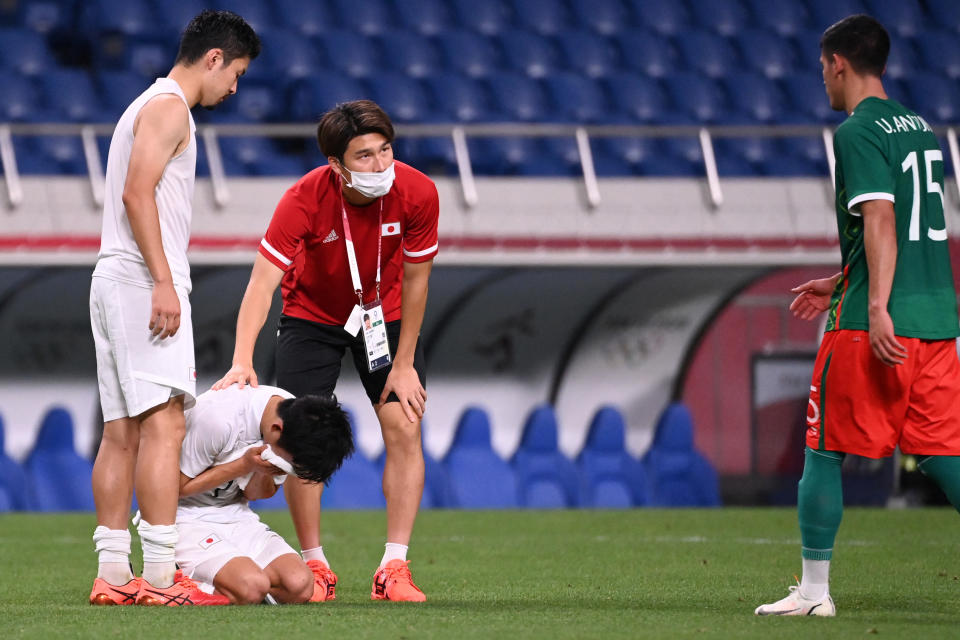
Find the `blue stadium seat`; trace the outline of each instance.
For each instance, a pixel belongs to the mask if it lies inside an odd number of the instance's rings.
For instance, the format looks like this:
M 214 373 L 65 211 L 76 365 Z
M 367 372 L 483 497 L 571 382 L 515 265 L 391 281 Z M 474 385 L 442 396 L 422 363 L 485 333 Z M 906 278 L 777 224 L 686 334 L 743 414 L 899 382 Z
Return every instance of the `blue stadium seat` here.
M 456 73 L 448 73 L 436 74 L 428 79 L 426 84 L 430 87 L 433 97 L 433 101 L 437 105 L 440 119 L 457 122 L 481 122 L 491 120 L 491 100 L 485 88 L 480 82 Z
M 244 137 L 224 136 L 219 139 L 222 157 L 227 173 L 231 175 L 258 175 L 262 176 L 285 175 L 298 175 L 303 173 L 303 158 L 293 157 L 281 153 L 270 139 L 262 137 Z
M 256 32 L 276 25 L 276 13 L 271 3 L 266 0 L 217 0 L 217 9 L 228 10 L 240 15 Z M 202 9 L 202 5 L 196 10 L 196 14 Z
M 915 40 L 925 67 L 932 71 L 941 73 L 954 80 L 960 79 L 960 36 L 955 32 L 944 30 L 929 30 L 922 37 Z
M 720 78 L 739 73 L 742 68 L 737 52 L 728 39 L 710 32 L 698 29 L 691 29 L 675 39 L 679 50 L 687 68 L 710 78 Z
M 574 71 L 592 78 L 605 77 L 619 70 L 620 66 L 617 57 L 617 49 L 610 40 L 585 30 L 568 30 L 558 40 L 568 62 L 568 67 Z
M 570 25 L 570 16 L 562 0 L 523 0 L 514 4 L 514 11 L 519 24 L 523 28 L 543 35 L 556 36 Z
M 544 121 L 548 119 L 550 112 L 544 90 L 537 81 L 520 74 L 507 72 L 493 75 L 487 80 L 501 112 L 509 120 L 528 122 L 533 121 Z
M 803 3 L 796 0 L 748 0 L 755 21 L 761 29 L 782 36 L 788 36 L 796 34 L 799 30 L 807 27 L 809 20 L 809 15 Z
M 664 154 L 657 140 L 650 138 L 637 138 L 615 137 L 613 138 L 597 138 L 592 140 L 593 145 L 598 151 L 618 158 L 632 168 L 632 172 L 640 174 L 652 173 L 663 158 Z
M 910 77 L 914 73 L 921 68 L 918 62 L 918 57 L 910 40 L 893 35 L 891 35 L 891 47 L 886 66 L 885 79 L 890 78 L 896 80 L 904 80 Z
M 625 450 L 625 427 L 623 417 L 617 409 L 607 406 L 600 409 L 592 419 L 588 432 L 586 444 L 576 459 L 580 477 L 580 506 L 595 508 L 625 508 L 635 505 L 639 506 L 646 503 L 643 487 L 631 487 L 631 482 L 638 480 L 634 475 L 636 462 Z
M 636 17 L 635 23 L 650 28 L 663 35 L 677 35 L 690 26 L 690 16 L 684 4 L 675 0 L 628 0 Z
M 796 72 L 797 64 L 797 56 L 793 44 L 789 39 L 770 32 L 758 29 L 748 29 L 741 32 L 735 39 L 739 50 L 741 59 L 746 61 L 748 65 L 768 78 L 777 79 L 786 77 Z
M 571 0 L 572 8 L 578 24 L 585 25 L 597 33 L 608 36 L 619 32 L 627 28 L 630 24 L 630 16 L 622 0 Z
M 295 30 L 306 36 L 316 36 L 337 27 L 337 22 L 335 12 L 330 10 L 327 2 L 314 1 L 308 2 L 301 0 L 272 0 L 277 12 L 278 23 L 289 29 Z
M 369 93 L 358 81 L 334 72 L 318 72 L 299 82 L 291 92 L 289 115 L 294 121 L 309 122 L 315 122 L 324 113 L 337 104 L 358 99 L 369 98 Z
M 662 143 L 665 158 L 686 169 L 686 172 L 679 175 L 690 175 L 703 176 L 705 172 L 704 160 L 700 143 L 698 139 L 693 137 L 665 138 Z
M 167 40 L 154 40 L 128 39 L 126 43 L 126 69 L 139 73 L 143 77 L 151 81 L 159 77 L 165 77 L 173 66 L 177 51 L 177 43 Z
M 78 122 L 99 122 L 105 119 L 104 111 L 100 106 L 96 90 L 88 72 L 82 70 L 62 68 L 48 72 L 42 78 L 42 83 L 45 103 L 60 119 Z
M 0 68 L 14 71 L 25 76 L 37 76 L 56 66 L 50 54 L 44 37 L 27 29 L 17 28 L 1 28 L 0 33 L 0 42 L 4 43 L 0 49 Z
M 37 102 L 37 93 L 32 83 L 20 75 L 4 69 L 0 69 L 0 87 L 4 87 L 0 94 L 0 121 L 23 121 L 32 119 L 36 112 Z
M 828 168 L 824 143 L 820 136 L 810 136 L 798 138 L 786 138 L 781 141 L 786 154 L 808 164 L 813 169 L 813 175 L 828 175 Z
M 661 79 L 676 72 L 679 60 L 679 56 L 670 40 L 658 34 L 639 29 L 632 29 L 625 31 L 617 36 L 616 40 L 621 52 L 620 59 L 629 67 L 637 70 L 648 76 Z
M 716 472 L 707 460 L 694 449 L 692 416 L 686 406 L 681 403 L 673 403 L 666 408 L 658 421 L 653 443 L 643 459 L 647 479 L 650 506 L 720 506 L 720 501 Z
M 826 94 L 822 77 L 810 72 L 805 72 L 784 79 L 782 82 L 786 90 L 786 95 L 794 111 L 813 123 L 839 123 L 843 116 L 832 109 Z
M 954 123 L 960 120 L 960 94 L 954 81 L 934 73 L 926 72 L 918 72 L 905 81 L 911 97 L 910 106 L 920 115 L 930 122 L 945 123 Z
M 366 78 L 382 71 L 378 50 L 375 43 L 372 39 L 348 30 L 333 30 L 316 39 L 317 43 L 326 53 L 325 59 L 336 69 L 351 77 L 358 78 Z
M 499 39 L 502 48 L 505 53 L 505 61 L 515 69 L 524 73 L 532 78 L 543 78 L 555 72 L 559 66 L 559 56 L 552 42 L 547 38 L 534 33 L 517 29 L 512 29 L 502 33 Z
M 340 22 L 349 28 L 364 35 L 371 36 L 381 34 L 395 25 L 395 19 L 388 4 L 383 0 L 364 0 L 360 6 L 355 0 L 334 0 L 334 5 L 338 11 Z
M 154 4 L 157 11 L 159 19 L 159 26 L 169 32 L 177 33 L 181 33 L 192 19 L 202 11 L 203 7 L 199 5 L 195 0 L 163 0 Z
M 439 35 L 452 27 L 452 18 L 450 9 L 447 3 L 441 0 L 394 0 L 394 10 L 402 25 L 408 29 L 421 35 L 430 37 Z
M 385 61 L 388 68 L 401 72 L 411 77 L 423 79 L 435 74 L 443 65 L 442 59 L 438 53 L 437 49 L 429 39 L 409 31 L 391 30 L 380 35 L 381 47 L 385 54 Z
M 454 0 L 458 21 L 462 26 L 488 36 L 495 36 L 512 26 L 512 18 L 510 10 L 503 0 L 485 0 L 481 3 L 474 0 Z
M 461 73 L 474 78 L 486 77 L 495 71 L 500 71 L 502 63 L 497 48 L 488 37 L 467 30 L 457 29 L 445 32 L 438 37 L 438 41 L 442 49 L 445 63 L 453 69 Z
M 744 5 L 738 0 L 691 0 L 691 13 L 695 18 L 696 22 L 702 26 L 723 36 L 734 36 L 744 29 L 749 22 L 750 17 Z
M 85 174 L 88 170 L 81 140 L 78 136 L 36 136 L 28 142 L 41 154 L 50 160 L 57 168 L 56 173 L 75 175 Z
M 576 466 L 558 449 L 558 431 L 556 415 L 551 405 L 544 405 L 533 410 L 526 420 L 519 446 L 510 462 L 516 474 L 520 493 L 519 502 L 521 506 L 536 508 L 559 508 L 575 506 L 578 492 Z
M 867 12 L 881 22 L 890 33 L 906 38 L 913 38 L 921 35 L 928 26 L 923 8 L 918 0 L 865 0 Z
M 714 138 L 714 148 L 718 163 L 718 172 L 723 165 L 737 173 L 726 172 L 726 175 L 761 175 L 765 174 L 773 161 L 780 155 L 781 151 L 774 139 L 768 138 L 745 138 L 737 137 L 735 138 Z
M 599 123 L 608 115 L 610 110 L 603 92 L 597 81 L 571 72 L 556 73 L 545 80 L 553 100 L 555 117 L 580 123 Z
M 5 447 L 4 423 L 0 416 L 0 485 L 6 494 L 7 499 L 6 510 L 26 510 L 28 506 L 27 480 L 26 475 L 21 465 L 6 454 Z
M 95 0 L 91 2 L 85 2 L 81 20 L 82 28 L 94 37 L 102 34 L 111 32 L 134 36 L 154 33 L 157 25 L 157 18 L 147 0 Z
M 435 119 L 435 114 L 430 106 L 427 91 L 421 82 L 398 73 L 379 73 L 368 81 L 373 100 L 379 104 L 390 116 L 396 122 L 423 122 Z
M 812 29 L 820 33 L 828 27 L 841 19 L 854 14 L 868 13 L 861 0 L 806 0 L 811 17 L 810 25 Z
M 780 91 L 775 82 L 758 74 L 743 73 L 732 75 L 725 79 L 725 85 L 733 106 L 753 122 L 766 124 L 780 122 L 784 115 L 784 105 Z
M 423 454 L 425 467 L 424 478 L 424 489 L 420 509 L 431 508 L 441 508 L 450 506 L 451 496 L 448 474 L 442 463 L 438 461 L 423 447 Z M 384 449 L 374 462 L 379 474 L 383 472 L 386 460 L 386 452 Z M 421 438 L 425 435 L 427 425 L 425 421 L 421 425 Z
M 19 22 L 24 26 L 38 33 L 47 34 L 59 29 L 64 28 L 74 20 L 74 8 L 71 3 L 54 0 L 31 0 L 28 2 L 14 3 L 19 6 Z
M 289 80 L 299 79 L 309 76 L 325 65 L 314 44 L 308 37 L 290 28 L 282 29 L 266 29 L 257 31 L 262 43 L 262 54 L 251 66 L 266 67 L 273 78 L 279 77 Z M 241 89 L 245 79 L 241 79 Z
M 248 122 L 263 122 L 277 120 L 289 120 L 285 111 L 285 105 L 281 95 L 276 86 L 268 83 L 241 80 L 239 88 L 236 94 L 229 97 L 217 111 L 221 113 L 236 114 Z
M 658 122 L 664 115 L 668 108 L 668 101 L 659 83 L 653 80 L 634 73 L 625 72 L 612 75 L 606 82 L 607 90 L 613 104 L 618 106 L 622 113 L 626 115 L 629 121 L 645 124 Z
M 691 118 L 694 122 L 703 123 L 714 123 L 723 120 L 727 114 L 725 97 L 719 85 L 714 81 L 698 74 L 687 72 L 681 72 L 667 78 L 666 85 L 673 102 L 674 108 L 678 115 L 685 115 Z
M 926 4 L 931 23 L 939 26 L 944 29 L 960 33 L 960 4 L 953 0 L 926 0 Z
M 105 116 L 112 121 L 117 120 L 123 112 L 141 93 L 147 89 L 150 83 L 144 80 L 140 75 L 130 71 L 100 70 L 97 74 L 96 83 L 99 88 L 99 93 L 106 111 Z
M 560 159 L 549 157 L 540 140 L 524 137 L 496 137 L 494 138 L 474 138 L 468 140 L 471 162 L 476 173 L 486 175 L 508 175 L 529 174 L 536 175 L 538 171 L 544 171 L 544 160 L 549 168 L 556 168 L 558 174 L 565 174 L 566 166 Z M 545 171 L 544 175 L 550 175 L 550 171 Z
M 449 475 L 451 489 L 452 507 L 473 509 L 517 507 L 517 484 L 513 469 L 492 450 L 489 417 L 482 409 L 472 407 L 465 410 L 458 422 L 453 443 L 442 461 Z
M 322 502 L 325 509 L 380 509 L 385 507 L 381 476 L 374 464 L 367 459 L 360 451 L 356 451 L 353 455 L 345 460 L 342 466 L 333 476 L 323 492 Z
M 42 422 L 34 448 L 24 463 L 28 481 L 28 501 L 31 509 L 39 511 L 68 511 L 93 510 L 94 506 L 91 482 L 92 463 L 76 453 L 73 440 L 74 436 L 73 420 L 68 412 L 61 408 L 54 408 L 47 413 Z

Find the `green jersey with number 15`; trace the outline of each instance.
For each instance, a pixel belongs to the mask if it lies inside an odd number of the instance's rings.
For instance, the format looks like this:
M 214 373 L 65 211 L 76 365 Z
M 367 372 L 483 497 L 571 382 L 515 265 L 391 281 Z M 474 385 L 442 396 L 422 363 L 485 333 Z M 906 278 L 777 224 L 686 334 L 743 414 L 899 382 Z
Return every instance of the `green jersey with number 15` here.
M 838 127 L 834 137 L 836 206 L 843 265 L 842 275 L 832 296 L 826 330 L 845 329 L 868 330 L 868 272 L 860 204 L 872 200 L 886 200 L 895 204 L 897 248 L 896 268 L 888 306 L 896 335 L 926 339 L 949 339 L 959 335 L 957 306 L 944 216 L 943 187 L 944 163 L 937 139 L 928 124 L 921 118 L 895 101 L 870 97 L 862 101 L 846 121 Z

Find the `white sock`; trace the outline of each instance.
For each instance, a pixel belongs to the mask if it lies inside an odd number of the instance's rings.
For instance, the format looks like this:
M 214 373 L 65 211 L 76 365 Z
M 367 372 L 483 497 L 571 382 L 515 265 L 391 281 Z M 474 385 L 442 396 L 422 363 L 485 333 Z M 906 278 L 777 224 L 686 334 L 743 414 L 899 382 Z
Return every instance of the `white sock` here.
M 131 536 L 129 530 L 112 530 L 104 526 L 97 526 L 93 536 L 95 544 L 95 549 L 98 554 L 98 577 L 115 586 L 124 585 L 134 577 L 130 568 L 129 560 Z
M 819 600 L 829 593 L 828 585 L 830 560 L 813 560 L 802 558 L 802 565 L 803 572 L 799 591 L 802 597 L 812 600 Z
M 302 556 L 305 561 L 319 560 L 329 567 L 329 563 L 324 554 L 322 545 L 311 549 L 302 550 Z
M 408 546 L 396 543 L 391 543 L 389 542 L 385 544 L 385 551 L 379 567 L 385 566 L 390 561 L 399 559 L 405 561 L 408 549 Z
M 152 525 L 141 519 L 138 525 L 143 551 L 144 564 L 143 579 L 153 586 L 162 589 L 173 585 L 176 570 L 175 559 L 175 548 L 178 538 L 176 525 Z

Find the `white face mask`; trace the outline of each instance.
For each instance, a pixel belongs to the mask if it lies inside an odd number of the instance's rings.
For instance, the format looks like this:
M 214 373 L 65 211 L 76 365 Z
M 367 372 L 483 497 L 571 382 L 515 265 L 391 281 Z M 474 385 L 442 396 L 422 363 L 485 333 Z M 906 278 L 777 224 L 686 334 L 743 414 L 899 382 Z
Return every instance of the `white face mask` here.
M 346 182 L 347 186 L 354 189 L 363 195 L 370 198 L 377 198 L 386 195 L 390 190 L 395 179 L 394 163 L 391 163 L 389 167 L 381 172 L 361 172 L 346 170 L 350 175 L 351 181 Z

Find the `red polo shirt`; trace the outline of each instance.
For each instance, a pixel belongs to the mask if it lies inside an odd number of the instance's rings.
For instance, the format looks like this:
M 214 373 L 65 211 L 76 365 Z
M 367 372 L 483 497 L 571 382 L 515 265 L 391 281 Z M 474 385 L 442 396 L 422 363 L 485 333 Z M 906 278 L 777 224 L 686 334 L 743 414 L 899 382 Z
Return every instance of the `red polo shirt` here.
M 259 248 L 260 254 L 286 273 L 282 282 L 283 314 L 328 325 L 344 325 L 357 301 L 349 271 L 341 206 L 345 206 L 354 243 L 365 303 L 376 298 L 375 289 L 378 235 L 382 234 L 381 281 L 380 289 L 385 318 L 388 322 L 400 319 L 403 262 L 423 262 L 433 259 L 438 251 L 438 193 L 432 180 L 412 167 L 395 160 L 395 181 L 389 193 L 365 206 L 353 206 L 342 198 L 339 176 L 326 165 L 313 170 L 288 189 L 279 203 Z M 382 201 L 382 225 L 378 221 Z

